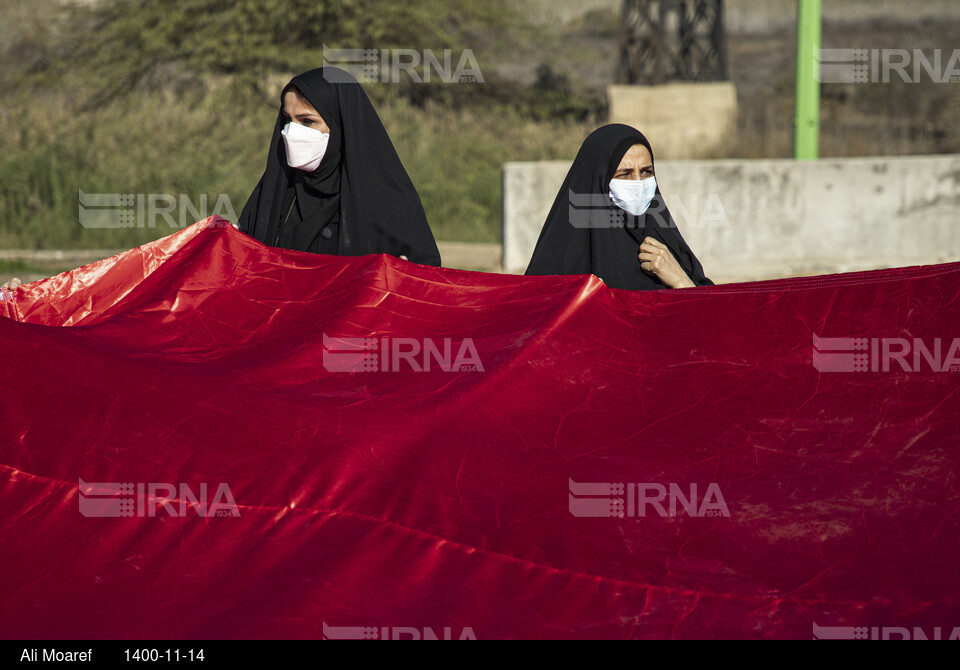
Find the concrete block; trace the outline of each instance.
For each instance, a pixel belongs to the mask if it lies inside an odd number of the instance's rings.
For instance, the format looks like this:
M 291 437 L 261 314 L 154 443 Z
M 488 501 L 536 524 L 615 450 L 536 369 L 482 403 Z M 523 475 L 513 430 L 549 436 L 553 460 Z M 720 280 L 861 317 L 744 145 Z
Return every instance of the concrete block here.
M 735 141 L 737 128 L 738 108 L 735 85 L 731 82 L 708 83 L 676 83 L 658 86 L 613 85 L 607 89 L 610 106 L 610 123 L 623 123 L 640 129 L 651 143 L 658 160 L 716 158 L 725 155 Z

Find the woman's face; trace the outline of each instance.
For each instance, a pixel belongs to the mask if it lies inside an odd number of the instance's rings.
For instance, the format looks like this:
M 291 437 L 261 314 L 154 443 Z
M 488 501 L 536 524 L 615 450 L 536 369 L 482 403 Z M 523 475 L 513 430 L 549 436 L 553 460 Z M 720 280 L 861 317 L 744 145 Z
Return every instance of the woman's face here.
M 331 132 L 329 127 L 317 110 L 308 103 L 301 100 L 293 91 L 288 91 L 283 97 L 284 115 L 289 121 L 329 134 Z
M 643 180 L 651 178 L 655 174 L 652 157 L 649 150 L 642 144 L 635 144 L 624 155 L 613 177 L 614 179 Z

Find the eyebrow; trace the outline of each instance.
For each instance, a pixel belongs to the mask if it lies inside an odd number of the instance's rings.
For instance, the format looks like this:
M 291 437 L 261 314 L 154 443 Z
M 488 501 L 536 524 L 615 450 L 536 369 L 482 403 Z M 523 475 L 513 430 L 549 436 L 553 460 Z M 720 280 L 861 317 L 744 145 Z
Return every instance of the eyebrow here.
M 654 169 L 654 164 L 650 164 L 644 165 L 637 167 L 637 171 L 642 171 L 648 169 Z M 617 173 L 628 171 L 631 171 L 635 168 L 631 167 L 625 167 L 619 168 L 614 172 Z
M 283 114 L 288 117 L 296 116 L 301 117 L 315 117 L 319 118 L 319 113 L 315 112 L 303 112 L 292 114 L 287 111 L 285 107 L 281 110 Z

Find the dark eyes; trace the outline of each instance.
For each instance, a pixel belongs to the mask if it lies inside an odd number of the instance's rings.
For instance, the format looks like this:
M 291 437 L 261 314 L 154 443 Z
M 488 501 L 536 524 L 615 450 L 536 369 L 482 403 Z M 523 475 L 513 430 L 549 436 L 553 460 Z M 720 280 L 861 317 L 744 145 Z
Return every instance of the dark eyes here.
M 614 178 L 627 178 L 631 175 L 633 171 L 629 169 L 621 170 L 616 172 Z M 648 177 L 650 176 L 654 176 L 655 172 L 654 168 L 646 168 L 640 171 L 640 175 Z
M 297 122 L 306 126 L 317 125 L 317 120 L 306 118 L 308 119 L 303 119 Z M 286 122 L 292 122 L 291 116 L 283 112 L 282 119 Z

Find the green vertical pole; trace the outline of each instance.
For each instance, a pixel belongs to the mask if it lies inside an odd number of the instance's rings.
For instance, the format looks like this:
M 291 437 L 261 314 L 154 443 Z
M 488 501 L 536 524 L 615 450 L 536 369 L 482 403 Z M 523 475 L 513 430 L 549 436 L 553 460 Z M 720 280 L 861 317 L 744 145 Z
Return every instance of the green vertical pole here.
M 820 93 L 819 70 L 819 52 L 821 37 L 821 0 L 797 0 L 797 16 L 798 20 L 794 148 L 795 158 L 799 160 L 812 160 L 818 158 Z

